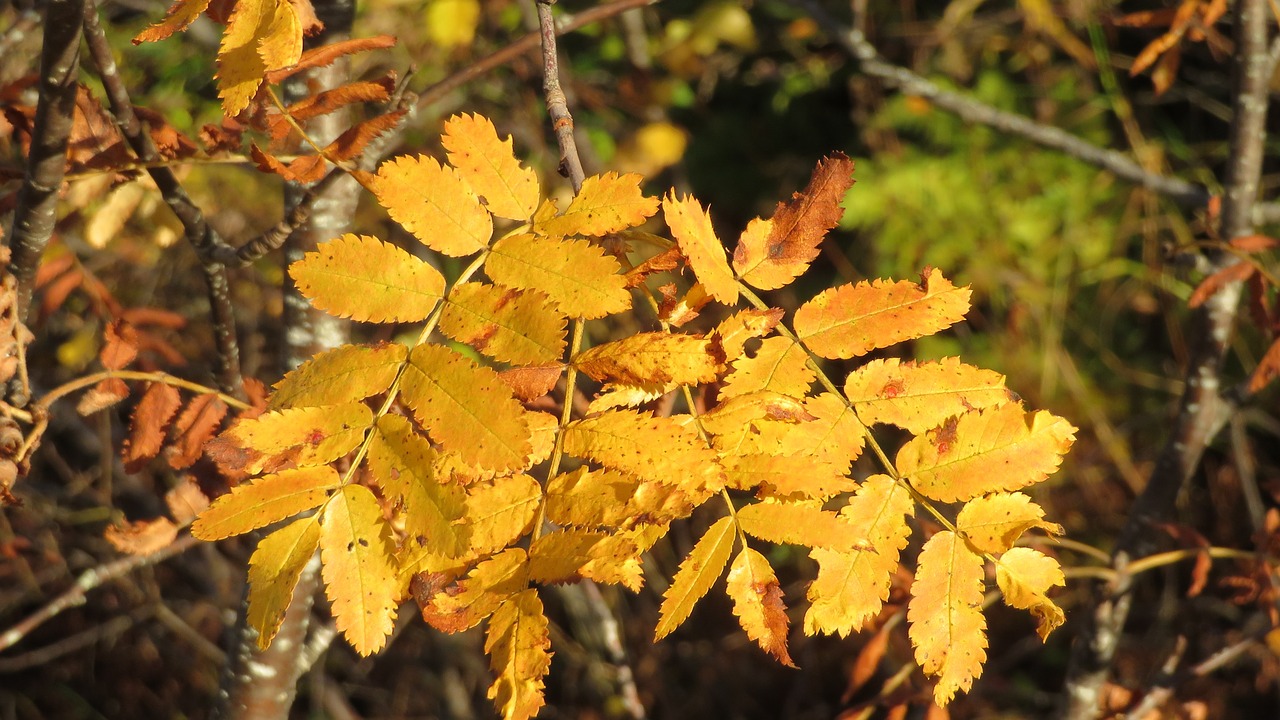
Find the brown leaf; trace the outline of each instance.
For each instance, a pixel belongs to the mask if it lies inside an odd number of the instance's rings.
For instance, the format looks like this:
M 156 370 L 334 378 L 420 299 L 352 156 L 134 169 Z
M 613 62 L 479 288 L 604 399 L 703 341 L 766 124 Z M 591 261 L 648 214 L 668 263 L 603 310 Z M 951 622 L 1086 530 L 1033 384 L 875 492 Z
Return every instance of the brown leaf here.
M 228 410 L 227 406 L 216 395 L 205 394 L 194 397 L 174 423 L 170 431 L 170 435 L 173 452 L 168 456 L 169 465 L 175 469 L 183 469 L 195 463 L 203 453 L 203 446 L 217 431 Z
M 108 370 L 122 370 L 136 359 L 138 352 L 138 332 L 133 326 L 122 321 L 116 320 L 108 324 L 104 330 L 104 343 L 99 355 L 100 360 L 104 368 Z
M 350 128 L 342 134 L 325 148 L 325 155 L 335 161 L 343 161 L 353 158 L 361 153 L 370 142 L 379 136 L 394 129 L 408 111 L 401 110 L 378 116 L 362 122 Z
M 375 81 L 362 81 L 349 83 L 330 90 L 318 93 L 299 101 L 288 108 L 289 115 L 299 122 L 330 113 L 350 104 L 366 102 L 384 102 L 388 100 L 395 84 L 394 78 L 388 74 Z
M 181 329 L 186 326 L 187 320 L 184 316 L 178 313 L 157 308 L 145 307 L 124 309 L 119 315 L 120 319 L 137 326 L 153 326 L 171 329 Z
M 1248 235 L 1234 238 L 1229 243 L 1232 248 L 1247 253 L 1257 253 L 1272 249 L 1280 245 L 1280 241 L 1274 238 L 1263 235 Z
M 1280 376 L 1280 338 L 1276 338 L 1268 349 L 1250 377 L 1249 386 L 1250 393 L 1256 393 L 1260 391 L 1276 378 Z
M 1188 302 L 1188 306 L 1193 309 L 1198 307 L 1226 286 L 1234 282 L 1247 280 L 1257 270 L 1252 264 L 1245 262 L 1237 262 L 1210 275 L 1200 282 L 1192 294 Z
M 324 177 L 325 169 L 325 160 L 323 156 L 317 155 L 303 155 L 298 157 L 286 164 L 254 143 L 251 147 L 251 156 L 261 171 L 278 175 L 287 181 L 305 184 L 317 182 Z
M 560 364 L 550 364 L 537 366 L 513 368 L 498 373 L 500 379 L 510 387 L 517 398 L 524 402 L 529 402 L 545 395 L 554 388 L 564 370 L 564 366 Z
M 171 386 L 161 383 L 152 383 L 145 392 L 134 412 L 130 430 L 130 437 L 126 440 L 123 452 L 123 457 L 127 472 L 137 472 L 159 452 L 163 442 L 165 425 L 177 410 L 181 403 L 178 391 Z
M 184 475 L 177 485 L 168 491 L 165 496 L 166 504 L 173 519 L 180 524 L 185 524 L 195 519 L 198 514 L 206 509 L 210 503 L 210 498 L 204 494 L 192 476 Z
M 679 266 L 683 258 L 677 246 L 672 248 L 650 258 L 626 273 L 626 287 L 631 288 L 637 287 L 653 274 L 672 270 Z
M 135 555 L 149 555 L 170 545 L 176 537 L 178 528 L 170 519 L 162 517 L 151 520 L 118 523 L 107 528 L 104 534 L 106 540 L 120 552 Z
M 85 394 L 77 405 L 77 412 L 83 416 L 87 416 L 118 403 L 129 395 L 129 391 L 125 382 L 118 378 L 108 378 L 101 381 Z
M 266 73 L 265 81 L 269 84 L 277 84 L 289 77 L 304 70 L 328 65 L 340 57 L 369 50 L 390 48 L 396 44 L 396 39 L 388 34 L 367 38 L 360 38 L 327 44 L 305 51 L 295 65 Z

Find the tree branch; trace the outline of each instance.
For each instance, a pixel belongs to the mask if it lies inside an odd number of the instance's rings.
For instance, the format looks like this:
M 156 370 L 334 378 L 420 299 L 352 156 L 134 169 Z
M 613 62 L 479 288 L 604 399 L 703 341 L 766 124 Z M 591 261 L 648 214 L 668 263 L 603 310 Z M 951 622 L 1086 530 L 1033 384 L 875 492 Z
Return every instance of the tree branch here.
M 1185 207 L 1205 207 L 1213 194 L 1205 187 L 1182 179 L 1150 172 L 1121 152 L 1100 147 L 1056 127 L 1038 123 L 1024 116 L 1001 110 L 966 95 L 945 89 L 906 68 L 891 63 L 881 56 L 861 30 L 844 27 L 813 0 L 789 0 L 810 14 L 860 65 L 865 74 L 878 78 L 902 92 L 922 97 L 965 120 L 1020 137 L 1108 171 L 1120 178 L 1152 190 Z M 1257 223 L 1280 223 L 1280 203 L 1255 203 L 1251 217 Z
M 81 26 L 80 18 L 84 11 L 85 0 L 49 0 L 45 7 L 44 35 L 41 56 L 38 100 L 25 176 L 17 198 L 12 227 L 8 235 L 8 242 L 11 252 L 9 271 L 17 278 L 17 305 L 20 320 L 25 320 L 30 306 L 35 274 L 42 254 L 54 230 L 58 195 L 64 178 L 67 146 L 74 119 L 80 51 Z M 28 398 L 14 398 L 15 404 L 24 405 Z
M 1061 715 L 1070 720 L 1082 720 L 1098 716 L 1100 692 L 1109 675 L 1131 605 L 1132 578 L 1127 569 L 1132 561 L 1152 552 L 1150 527 L 1173 516 L 1178 495 L 1197 470 L 1206 447 L 1225 424 L 1234 405 L 1224 399 L 1222 368 L 1234 327 L 1242 286 L 1238 281 L 1224 287 L 1194 311 L 1191 319 L 1196 329 L 1188 335 L 1196 339 L 1187 365 L 1185 389 L 1171 434 L 1157 458 L 1150 480 L 1131 510 L 1113 556 L 1116 581 L 1099 589 L 1092 619 L 1074 647 L 1066 681 L 1066 702 Z M 1268 91 L 1267 9 L 1265 0 L 1239 0 L 1235 9 L 1236 46 L 1233 126 L 1231 130 L 1228 176 L 1223 201 L 1219 233 L 1225 240 L 1251 234 L 1264 152 Z M 1221 253 L 1211 259 L 1210 274 L 1240 261 L 1235 255 Z

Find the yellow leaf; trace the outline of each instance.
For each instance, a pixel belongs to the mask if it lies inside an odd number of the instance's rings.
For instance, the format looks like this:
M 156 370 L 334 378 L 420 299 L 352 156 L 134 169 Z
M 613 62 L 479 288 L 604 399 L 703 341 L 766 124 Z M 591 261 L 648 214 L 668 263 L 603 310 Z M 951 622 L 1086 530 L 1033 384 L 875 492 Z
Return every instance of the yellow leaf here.
M 377 420 L 376 429 L 368 449 L 368 464 L 374 480 L 388 498 L 398 500 L 403 507 L 404 529 L 407 534 L 424 538 L 432 550 L 447 557 L 461 556 L 468 548 L 467 526 L 456 524 L 465 512 L 465 491 L 453 482 L 440 482 L 433 475 L 434 452 L 428 440 L 417 433 L 407 419 L 398 415 L 385 415 Z
M 716 356 L 711 341 L 700 336 L 665 332 L 636 333 L 618 340 L 601 344 L 579 353 L 573 360 L 573 364 L 596 381 L 611 380 L 630 386 L 661 385 L 669 383 L 695 385 L 714 381 L 723 366 Z
M 207 447 L 210 455 L 234 460 L 248 474 L 329 463 L 353 450 L 361 441 L 372 420 L 372 412 L 362 403 L 354 402 L 331 406 L 294 408 L 266 413 L 255 418 L 239 420 Z
M 532 169 L 522 166 L 514 154 L 511 138 L 500 139 L 494 126 L 489 119 L 477 114 L 453 115 L 445 124 L 441 141 L 448 154 L 449 161 L 475 192 L 484 199 L 487 210 L 494 215 L 514 220 L 528 220 L 536 209 L 540 196 L 537 175 Z
M 372 237 L 347 234 L 319 245 L 316 250 L 290 265 L 289 271 L 300 291 L 316 307 L 335 316 L 367 322 L 414 322 L 426 319 L 440 302 L 445 286 L 444 279 L 434 267 L 403 250 Z
M 508 598 L 526 588 L 528 583 L 527 559 L 524 549 L 510 548 L 476 565 L 465 579 L 433 595 L 422 609 L 423 619 L 434 628 L 449 633 L 456 633 L 473 627 L 490 615 Z
M 637 541 L 649 542 L 649 538 L 655 542 L 659 536 L 649 532 L 654 526 L 647 526 L 630 531 L 625 531 L 606 537 L 591 548 L 588 560 L 578 569 L 581 577 L 603 584 L 620 584 L 633 592 L 638 592 L 643 586 L 643 573 L 640 556 L 648 547 L 641 547 Z
M 392 630 L 396 613 L 399 585 L 393 560 L 394 548 L 377 499 L 369 489 L 359 485 L 347 485 L 324 507 L 320 535 L 322 573 L 337 628 L 360 655 L 367 656 L 381 649 Z
M 316 551 L 320 537 L 320 524 L 318 516 L 314 515 L 295 521 L 261 539 L 249 560 L 246 623 L 258 632 L 257 644 L 260 649 L 266 649 L 276 635 L 293 597 L 293 593 L 301 573 Z
M 455 286 L 451 291 L 439 323 L 440 331 L 453 339 L 466 344 L 499 361 L 519 365 L 530 365 L 560 361 L 566 342 L 566 318 L 554 310 L 544 294 L 534 290 L 524 291 L 483 283 L 472 282 Z
M 768 561 L 758 552 L 745 546 L 735 558 L 729 572 L 726 587 L 727 594 L 733 601 L 733 611 L 748 637 L 786 666 L 795 667 L 787 651 L 787 635 L 789 622 L 780 586 Z
M 268 406 L 272 411 L 290 407 L 337 405 L 352 402 L 385 392 L 394 380 L 401 366 L 407 359 L 408 349 L 399 343 L 381 343 L 377 345 L 344 345 L 313 357 L 291 372 L 275 385 Z
M 1062 533 L 1061 525 L 1044 521 L 1044 510 L 1023 493 L 997 493 L 969 500 L 961 509 L 956 518 L 956 527 L 977 551 L 987 553 L 998 554 L 1007 551 L 1025 531 L 1034 527 L 1041 528 L 1051 533 Z
M 688 496 L 675 487 L 652 481 L 646 481 L 629 474 L 614 470 L 589 470 L 584 466 L 559 475 L 550 480 L 547 487 L 546 508 L 547 519 L 558 524 L 585 527 L 614 527 L 628 529 L 638 525 L 666 523 L 677 518 L 687 516 L 693 509 Z
M 806 498 L 823 500 L 853 489 L 855 485 L 854 481 L 846 476 L 842 468 L 814 456 L 798 455 L 776 455 L 752 453 L 744 455 L 730 455 L 722 458 L 728 486 L 739 490 L 751 490 L 761 486 L 763 495 L 778 498 Z
M 1050 633 L 1065 622 L 1065 617 L 1061 609 L 1046 596 L 1049 587 L 1065 585 L 1065 577 L 1057 560 L 1030 548 L 1013 548 L 1000 557 L 997 563 L 997 582 L 1004 595 L 1006 603 L 1013 607 L 1030 610 L 1037 619 L 1037 632 L 1044 642 Z
M 817 577 L 808 590 L 810 606 L 805 615 L 805 634 L 837 633 L 843 636 L 861 630 L 865 622 L 875 617 L 888 597 L 893 573 L 897 566 L 901 549 L 906 545 L 911 531 L 905 519 L 915 510 L 908 490 L 888 476 L 876 475 L 865 480 L 855 495 L 840 513 L 840 517 L 854 526 L 856 535 L 865 541 L 865 545 L 846 552 L 815 548 L 810 555 L 820 565 Z
M 549 624 L 535 589 L 526 589 L 504 602 L 493 615 L 488 625 L 484 650 L 490 657 L 491 668 L 497 677 L 487 692 L 501 710 L 504 720 L 526 720 L 535 716 L 545 703 L 543 693 L 545 676 L 549 671 L 551 658 Z
M 192 535 L 202 540 L 213 541 L 251 531 L 317 507 L 324 503 L 330 491 L 338 487 L 342 479 L 332 467 L 323 465 L 289 470 L 274 474 L 261 476 L 250 483 L 237 486 L 229 493 L 218 498 L 196 519 L 191 528 Z
M 426 11 L 426 24 L 427 34 L 433 44 L 444 49 L 450 49 L 469 46 L 472 44 L 480 15 L 480 7 L 479 0 L 429 0 Z
M 780 440 L 780 448 L 783 454 L 810 454 L 843 470 L 860 456 L 867 437 L 866 429 L 842 399 L 833 393 L 824 392 L 805 400 L 805 409 L 814 419 L 787 427 Z
M 969 308 L 970 290 L 966 287 L 956 288 L 934 268 L 922 284 L 905 281 L 896 282 L 881 280 L 843 285 L 826 290 L 800 307 L 794 316 L 794 327 L 802 342 L 817 355 L 830 359 L 845 359 L 861 356 L 874 349 L 887 347 L 903 341 L 933 334 L 961 320 Z
M 446 347 L 424 344 L 414 348 L 410 355 L 410 364 L 403 375 L 401 396 L 419 422 L 444 449 L 455 452 L 467 462 L 487 469 L 499 471 L 522 468 L 531 451 L 530 431 L 524 416 L 524 409 L 493 370 L 480 366 Z
M 273 4 L 271 20 L 258 48 L 266 72 L 291 66 L 297 63 L 301 57 L 303 45 L 303 30 L 301 20 L 293 2 L 286 0 L 277 0 Z
M 843 214 L 840 204 L 852 183 L 853 162 L 841 153 L 820 160 L 803 192 L 795 194 L 790 201 L 779 203 L 772 219 L 768 221 L 757 219 L 750 222 L 741 237 L 733 257 L 733 267 L 745 282 L 763 290 L 775 289 L 786 285 L 805 271 L 818 253 L 820 244 L 830 230 L 835 227 Z
M 543 237 L 532 234 L 520 234 L 503 238 L 495 243 L 485 263 L 485 271 L 494 282 L 511 287 L 539 290 L 547 294 L 563 313 L 573 318 L 596 319 L 628 310 L 631 306 L 631 298 L 617 260 L 605 254 L 601 248 L 585 240 Z
M 980 676 L 986 657 L 986 623 L 981 608 L 984 593 L 982 557 L 974 553 L 952 532 L 944 531 L 936 534 L 926 542 L 919 555 L 908 609 L 909 635 L 915 648 L 915 659 L 927 676 L 938 676 L 933 698 L 938 705 L 945 706 L 958 691 L 968 691 L 974 679 Z
M 662 202 L 665 219 L 682 253 L 687 259 L 694 274 L 709 294 L 719 302 L 729 306 L 736 305 L 738 297 L 738 286 L 728 263 L 725 249 L 713 229 L 709 215 L 694 197 L 677 198 L 673 189 Z
M 757 432 L 749 424 L 763 420 L 797 423 L 816 419 L 805 408 L 805 404 L 801 399 L 771 391 L 756 391 L 723 399 L 712 409 L 699 417 L 699 421 L 707 432 L 715 436 L 735 436 L 742 432 Z
M 671 417 L 656 417 L 640 412 L 614 410 L 568 424 L 562 435 L 563 450 L 569 455 L 592 460 L 602 465 L 631 473 L 644 479 L 676 486 L 693 496 L 705 496 L 723 487 L 723 473 L 716 461 L 716 454 L 704 444 L 695 431 L 680 424 Z
M 628 407 L 635 408 L 658 399 L 677 389 L 679 384 L 671 382 L 657 384 L 633 385 L 607 383 L 602 387 L 600 393 L 589 402 L 587 414 L 597 414 L 613 408 Z
M 624 535 L 611 535 L 604 532 L 567 528 L 546 533 L 532 543 L 529 552 L 529 577 L 536 582 L 551 584 L 575 581 L 581 578 L 588 578 L 606 584 L 623 584 L 633 590 L 638 590 L 642 579 L 638 562 L 639 549 L 634 540 Z
M 937 426 L 950 416 L 1010 401 L 1011 393 L 1004 387 L 1004 377 L 998 373 L 961 363 L 958 358 L 946 358 L 937 362 L 917 363 L 890 358 L 871 361 L 847 376 L 844 391 L 864 424 L 891 423 L 917 434 Z
M 580 190 L 563 213 L 535 224 L 534 231 L 540 234 L 559 237 L 578 236 L 602 236 L 640 225 L 657 211 L 659 199 L 644 195 L 640 187 L 643 178 L 637 174 L 631 173 L 620 175 L 611 172 L 586 178 Z
M 267 33 L 274 18 L 274 8 L 279 0 L 244 0 L 235 4 L 223 35 L 217 58 L 217 84 L 224 114 L 232 118 L 245 109 L 256 94 L 265 76 L 267 69 L 258 50 L 261 40 Z
M 1021 405 L 1011 403 L 965 414 L 949 420 L 940 427 L 912 439 L 897 454 L 895 465 L 902 476 L 909 477 L 916 488 L 930 498 L 944 502 L 966 500 L 987 493 L 1019 489 L 1042 481 L 1055 471 L 1074 441 L 1075 428 L 1064 420 L 1045 411 L 1035 412 L 1029 429 Z
M 681 625 L 689 616 L 697 602 L 706 594 L 722 573 L 729 560 L 736 536 L 732 517 L 723 517 L 716 521 L 702 536 L 682 563 L 664 595 L 664 600 L 660 608 L 660 618 L 655 630 L 655 642 L 664 637 Z
M 712 335 L 719 341 L 727 360 L 735 360 L 743 354 L 746 342 L 751 339 L 764 337 L 774 329 L 783 317 L 784 311 L 778 307 L 765 310 L 746 309 L 728 317 L 717 326 Z
M 142 31 L 133 38 L 133 43 L 154 42 L 164 39 L 176 32 L 184 30 L 207 9 L 212 0 L 176 0 L 168 10 L 165 18 Z
M 764 339 L 754 357 L 742 356 L 735 360 L 720 392 L 722 399 L 763 390 L 767 390 L 801 398 L 807 393 L 815 378 L 815 373 L 808 365 L 808 356 L 802 347 L 786 337 L 775 336 Z
M 420 155 L 415 157 L 403 156 L 383 163 L 379 169 L 374 189 L 380 203 L 392 218 L 427 246 L 443 254 L 458 257 L 469 255 L 487 247 L 492 234 L 492 216 L 480 203 L 474 191 L 453 168 L 441 165 L 432 157 Z
M 841 519 L 835 513 L 826 511 L 815 505 L 767 501 L 748 504 L 737 511 L 737 519 L 743 531 L 753 536 L 773 543 L 802 545 L 808 547 L 818 547 L 847 552 L 867 546 L 866 541 L 857 533 L 857 528 Z
M 523 536 L 533 520 L 542 498 L 541 488 L 534 479 L 526 475 L 515 475 L 495 479 L 491 483 L 478 484 L 469 488 L 466 519 L 471 529 L 471 552 L 474 556 L 498 551 Z

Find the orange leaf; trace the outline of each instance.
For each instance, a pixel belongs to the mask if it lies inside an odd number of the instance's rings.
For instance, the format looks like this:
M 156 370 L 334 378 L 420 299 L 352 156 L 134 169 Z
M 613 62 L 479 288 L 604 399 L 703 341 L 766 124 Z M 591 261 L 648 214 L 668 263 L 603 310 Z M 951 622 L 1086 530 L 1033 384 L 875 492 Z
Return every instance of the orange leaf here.
M 118 403 L 128 396 L 129 392 L 127 384 L 121 379 L 113 377 L 102 380 L 86 393 L 77 404 L 76 409 L 80 415 L 87 416 Z
M 261 149 L 256 143 L 251 143 L 250 155 L 261 171 L 277 175 L 289 182 L 308 184 L 316 182 L 324 177 L 325 167 L 325 158 L 319 155 L 303 155 L 298 157 L 286 164 L 274 156 Z
M 1232 264 L 1208 276 L 1196 287 L 1188 301 L 1188 306 L 1195 309 L 1230 284 L 1247 280 L 1250 276 L 1257 272 L 1257 268 L 1249 262 L 1240 261 Z
M 173 450 L 168 459 L 170 466 L 175 469 L 189 468 L 202 455 L 204 445 L 217 431 L 228 410 L 227 406 L 214 394 L 204 394 L 194 397 L 170 428 L 170 434 Z
M 768 561 L 758 552 L 745 546 L 733 561 L 726 584 L 726 592 L 733 601 L 733 611 L 748 637 L 786 666 L 795 667 L 787 651 L 787 634 L 789 622 L 780 586 Z
M 818 254 L 820 244 L 830 230 L 836 226 L 843 214 L 840 204 L 852 184 L 853 161 L 840 152 L 819 161 L 806 188 L 787 202 L 779 203 L 770 221 L 753 220 L 741 236 L 733 257 L 733 267 L 745 282 L 764 291 L 785 286 L 805 271 Z
M 155 42 L 166 38 L 179 31 L 185 30 L 210 4 L 211 0 L 176 0 L 168 10 L 165 18 L 140 32 L 132 41 L 135 45 L 145 42 Z
M 795 314 L 794 324 L 797 334 L 807 347 L 819 356 L 830 359 L 846 359 L 863 355 L 874 349 L 887 347 L 903 341 L 933 334 L 961 320 L 969 308 L 970 289 L 954 287 L 937 269 L 928 271 L 921 284 L 904 281 L 895 282 L 882 280 L 842 285 L 823 292 L 800 307 Z
M 408 114 L 408 110 L 400 110 L 375 116 L 360 122 L 344 131 L 332 142 L 324 148 L 323 155 L 332 161 L 341 162 L 355 158 L 363 152 L 370 142 L 382 135 L 396 128 L 404 117 Z
M 421 155 L 416 157 L 404 156 L 385 162 L 380 166 L 374 188 L 379 201 L 391 217 L 424 244 L 441 253 L 457 257 L 470 255 L 486 247 L 492 235 L 492 216 L 480 203 L 475 193 L 455 169 L 440 164 L 432 157 Z
M 303 99 L 288 107 L 288 115 L 298 122 L 331 113 L 350 104 L 372 102 L 385 102 L 394 88 L 394 78 L 388 75 L 372 82 L 366 81 L 350 82 L 333 89 L 324 91 Z
M 620 174 L 610 172 L 586 178 L 579 192 L 564 212 L 534 225 L 535 232 L 546 235 L 564 237 L 579 235 L 600 236 L 620 231 L 643 224 L 646 219 L 656 213 L 659 203 L 657 198 L 645 196 L 640 187 L 643 177 L 634 173 Z
M 199 487 L 193 476 L 185 474 L 178 483 L 165 494 L 165 502 L 171 516 L 178 524 L 185 524 L 193 520 L 210 505 L 210 500 Z
M 971 551 L 953 532 L 945 531 L 936 534 L 926 542 L 920 553 L 908 608 L 909 635 L 914 646 L 916 660 L 926 675 L 938 676 L 933 698 L 938 705 L 946 705 L 958 691 L 967 691 L 981 674 L 987 647 L 986 622 L 981 609 L 983 597 L 983 558 Z
M 717 301 L 730 306 L 737 304 L 738 289 L 736 280 L 726 258 L 724 246 L 715 233 L 709 215 L 695 198 L 688 196 L 678 200 L 673 189 L 662 201 L 664 216 L 673 236 L 698 280 Z
M 137 472 L 156 456 L 163 444 L 167 423 L 181 405 L 181 399 L 178 392 L 174 387 L 161 383 L 150 383 L 134 412 L 130 426 L 130 436 L 125 442 L 123 454 L 126 469 L 130 472 Z
M 136 359 L 138 352 L 138 333 L 135 327 L 131 324 L 118 321 L 113 321 L 104 328 L 104 343 L 99 355 L 100 361 L 106 370 L 122 370 Z
M 240 418 L 225 432 L 206 446 L 206 451 L 217 461 L 225 460 L 251 474 L 285 468 L 329 463 L 354 449 L 363 439 L 366 430 L 372 421 L 372 412 L 362 403 L 354 402 L 340 405 L 306 408 L 294 408 L 264 414 L 252 419 Z
M 499 373 L 499 378 L 511 388 L 516 398 L 524 402 L 528 402 L 544 396 L 554 388 L 564 371 L 564 366 L 559 364 L 549 364 L 529 367 L 512 368 Z
M 266 75 L 266 83 L 278 84 L 294 74 L 311 68 L 327 66 L 340 57 L 370 50 L 390 48 L 396 44 L 396 38 L 388 34 L 364 38 L 358 38 L 326 43 L 305 51 L 297 62 L 289 67 L 270 71 Z
M 441 632 L 452 633 L 460 632 L 475 626 L 498 609 L 502 602 L 524 589 L 528 583 L 527 559 L 525 551 L 519 548 L 509 548 L 477 564 L 466 578 L 431 595 L 421 609 L 424 621 Z
M 914 486 L 927 497 L 944 502 L 966 500 L 987 493 L 1019 489 L 1042 481 L 1057 469 L 1063 456 L 1074 442 L 1076 429 L 1064 420 L 1045 411 L 1036 411 L 1027 427 L 1024 410 L 1017 404 L 1012 403 L 979 411 L 974 411 L 949 420 L 941 426 L 909 441 L 898 453 L 895 464 L 900 474 L 909 478 Z
M 971 410 L 1010 401 L 1012 395 L 1004 386 L 1004 377 L 998 373 L 961 363 L 958 358 L 948 358 L 935 362 L 903 362 L 895 358 L 870 361 L 847 377 L 844 390 L 863 424 L 891 423 L 917 434 L 937 426 L 949 417 Z
M 169 546 L 176 539 L 178 528 L 172 520 L 162 517 L 150 520 L 133 522 L 118 522 L 106 528 L 104 538 L 118 551 L 132 555 L 149 555 Z
M 1280 376 L 1280 337 L 1270 345 L 1250 377 L 1248 388 L 1250 393 L 1256 393 L 1260 391 L 1273 381 L 1276 377 Z

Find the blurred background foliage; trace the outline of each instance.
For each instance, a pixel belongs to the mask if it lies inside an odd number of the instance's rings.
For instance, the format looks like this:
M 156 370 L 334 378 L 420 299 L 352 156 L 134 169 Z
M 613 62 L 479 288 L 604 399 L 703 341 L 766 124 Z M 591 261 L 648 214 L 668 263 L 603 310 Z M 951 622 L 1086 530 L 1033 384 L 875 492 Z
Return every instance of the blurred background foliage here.
M 785 308 L 831 284 L 879 277 L 912 278 L 928 265 L 973 288 L 975 308 L 966 326 L 894 351 L 925 359 L 956 355 L 1003 373 L 1030 404 L 1070 418 L 1082 431 L 1066 467 L 1037 498 L 1074 539 L 1107 550 L 1152 465 L 1180 389 L 1185 301 L 1199 278 L 1182 261 L 1206 236 L 1203 217 L 1081 162 L 952 115 L 867 77 L 799 5 L 781 0 L 668 0 L 587 26 L 561 39 L 562 73 L 588 171 L 642 171 L 656 195 L 673 186 L 708 203 L 720 234 L 730 248 L 746 223 L 802 187 L 819 157 L 840 150 L 858 163 L 844 220 L 803 282 L 768 298 Z M 1186 45 L 1170 89 L 1157 96 L 1148 77 L 1129 78 L 1126 67 L 1160 29 L 1115 26 L 1122 13 L 1177 6 L 1160 0 L 880 0 L 866 3 L 868 36 L 889 60 L 989 104 L 1135 156 L 1145 167 L 1212 184 L 1226 157 L 1228 55 L 1210 43 Z M 890 700 L 916 703 L 910 717 L 924 717 L 920 678 L 898 675 L 911 655 L 901 626 L 885 635 L 884 657 L 867 668 L 858 662 L 877 637 L 791 639 L 800 673 L 775 666 L 738 634 L 726 601 L 709 596 L 688 626 L 657 646 L 649 642 L 664 584 L 698 533 L 679 527 L 652 555 L 644 593 L 605 593 L 621 619 L 638 686 L 652 718 L 882 718 Z M 215 652 L 189 653 L 176 624 L 148 622 L 160 606 L 212 645 L 243 574 L 205 549 L 136 581 L 118 582 L 28 641 L 37 647 L 132 616 L 135 624 L 50 659 L 0 656 L 0 708 L 5 718 L 204 717 L 219 668 Z M 567 193 L 546 119 L 538 56 L 531 51 L 442 95 L 433 86 L 537 28 L 531 3 L 512 0 L 367 0 L 359 3 L 354 35 L 395 34 L 397 47 L 357 58 L 357 77 L 393 70 L 431 100 L 418 108 L 398 152 L 434 153 L 442 120 L 458 111 L 487 114 L 549 185 Z M 27 485 L 28 504 L 0 522 L 0 587 L 0 625 L 7 626 L 76 573 L 114 555 L 100 537 L 108 520 L 156 513 L 165 476 L 119 475 L 109 456 L 126 417 L 91 418 L 97 445 L 43 461 L 55 469 Z M 149 182 L 102 173 L 74 180 L 53 258 L 68 254 L 126 307 L 162 307 L 189 318 L 190 327 L 164 335 L 192 365 L 181 372 L 205 380 L 209 355 L 198 270 Z M 344 708 L 365 717 L 487 717 L 486 674 L 476 633 L 444 638 L 408 622 L 386 656 L 364 661 L 337 645 L 306 683 L 295 717 L 337 717 Z M 221 122 L 212 77 L 219 28 L 204 19 L 179 38 L 134 47 L 128 40 L 166 10 L 162 0 L 103 0 L 109 32 L 135 100 L 190 136 Z M 1074 621 L 1040 647 L 1026 620 L 993 612 L 991 662 L 973 692 L 950 708 L 954 717 L 1043 717 L 1056 701 Z M 550 609 L 558 623 L 547 717 L 625 718 L 614 667 L 599 655 L 597 633 L 567 606 Z M 233 152 L 179 167 L 184 182 L 224 237 L 239 243 L 281 217 L 280 185 Z M 46 388 L 73 377 L 94 361 L 105 316 L 90 283 L 44 309 L 32 372 Z M 1218 675 L 1188 683 L 1166 709 L 1185 717 L 1260 717 L 1274 709 L 1277 656 L 1264 650 Z M 273 344 L 280 331 L 280 261 L 271 257 L 233 277 L 249 373 L 274 381 Z M 1216 545 L 1248 542 L 1228 448 L 1216 447 L 1187 503 L 1187 520 Z M 1140 626 L 1161 613 L 1180 614 L 1193 654 L 1206 655 L 1239 634 L 1233 591 L 1213 584 L 1184 608 L 1169 593 L 1153 598 Z M 1279 479 L 1274 389 L 1246 418 L 1269 507 Z M 806 557 L 776 549 L 788 604 L 799 613 L 813 568 Z M 1139 647 L 1121 656 L 1116 697 L 1149 683 L 1151 654 Z M 0 55 L 0 76 L 11 82 L 34 70 L 37 54 L 29 35 Z M 394 238 L 384 213 L 365 199 L 355 225 L 363 233 Z M 1232 362 L 1242 378 L 1263 349 L 1259 335 L 1244 330 Z M 1086 611 L 1082 581 L 1072 581 L 1062 600 L 1069 615 Z M 21 149 L 4 141 L 5 178 L 21 173 Z M 0 9 L 0 35 L 22 23 L 21 4 Z M 594 0 L 561 0 L 555 10 L 568 16 L 599 6 Z M 849 2 L 820 3 L 848 23 Z M 1096 563 L 1085 554 L 1063 553 L 1067 566 Z M 1169 569 L 1177 588 L 1189 569 Z M 1219 562 L 1215 582 L 1236 571 Z

